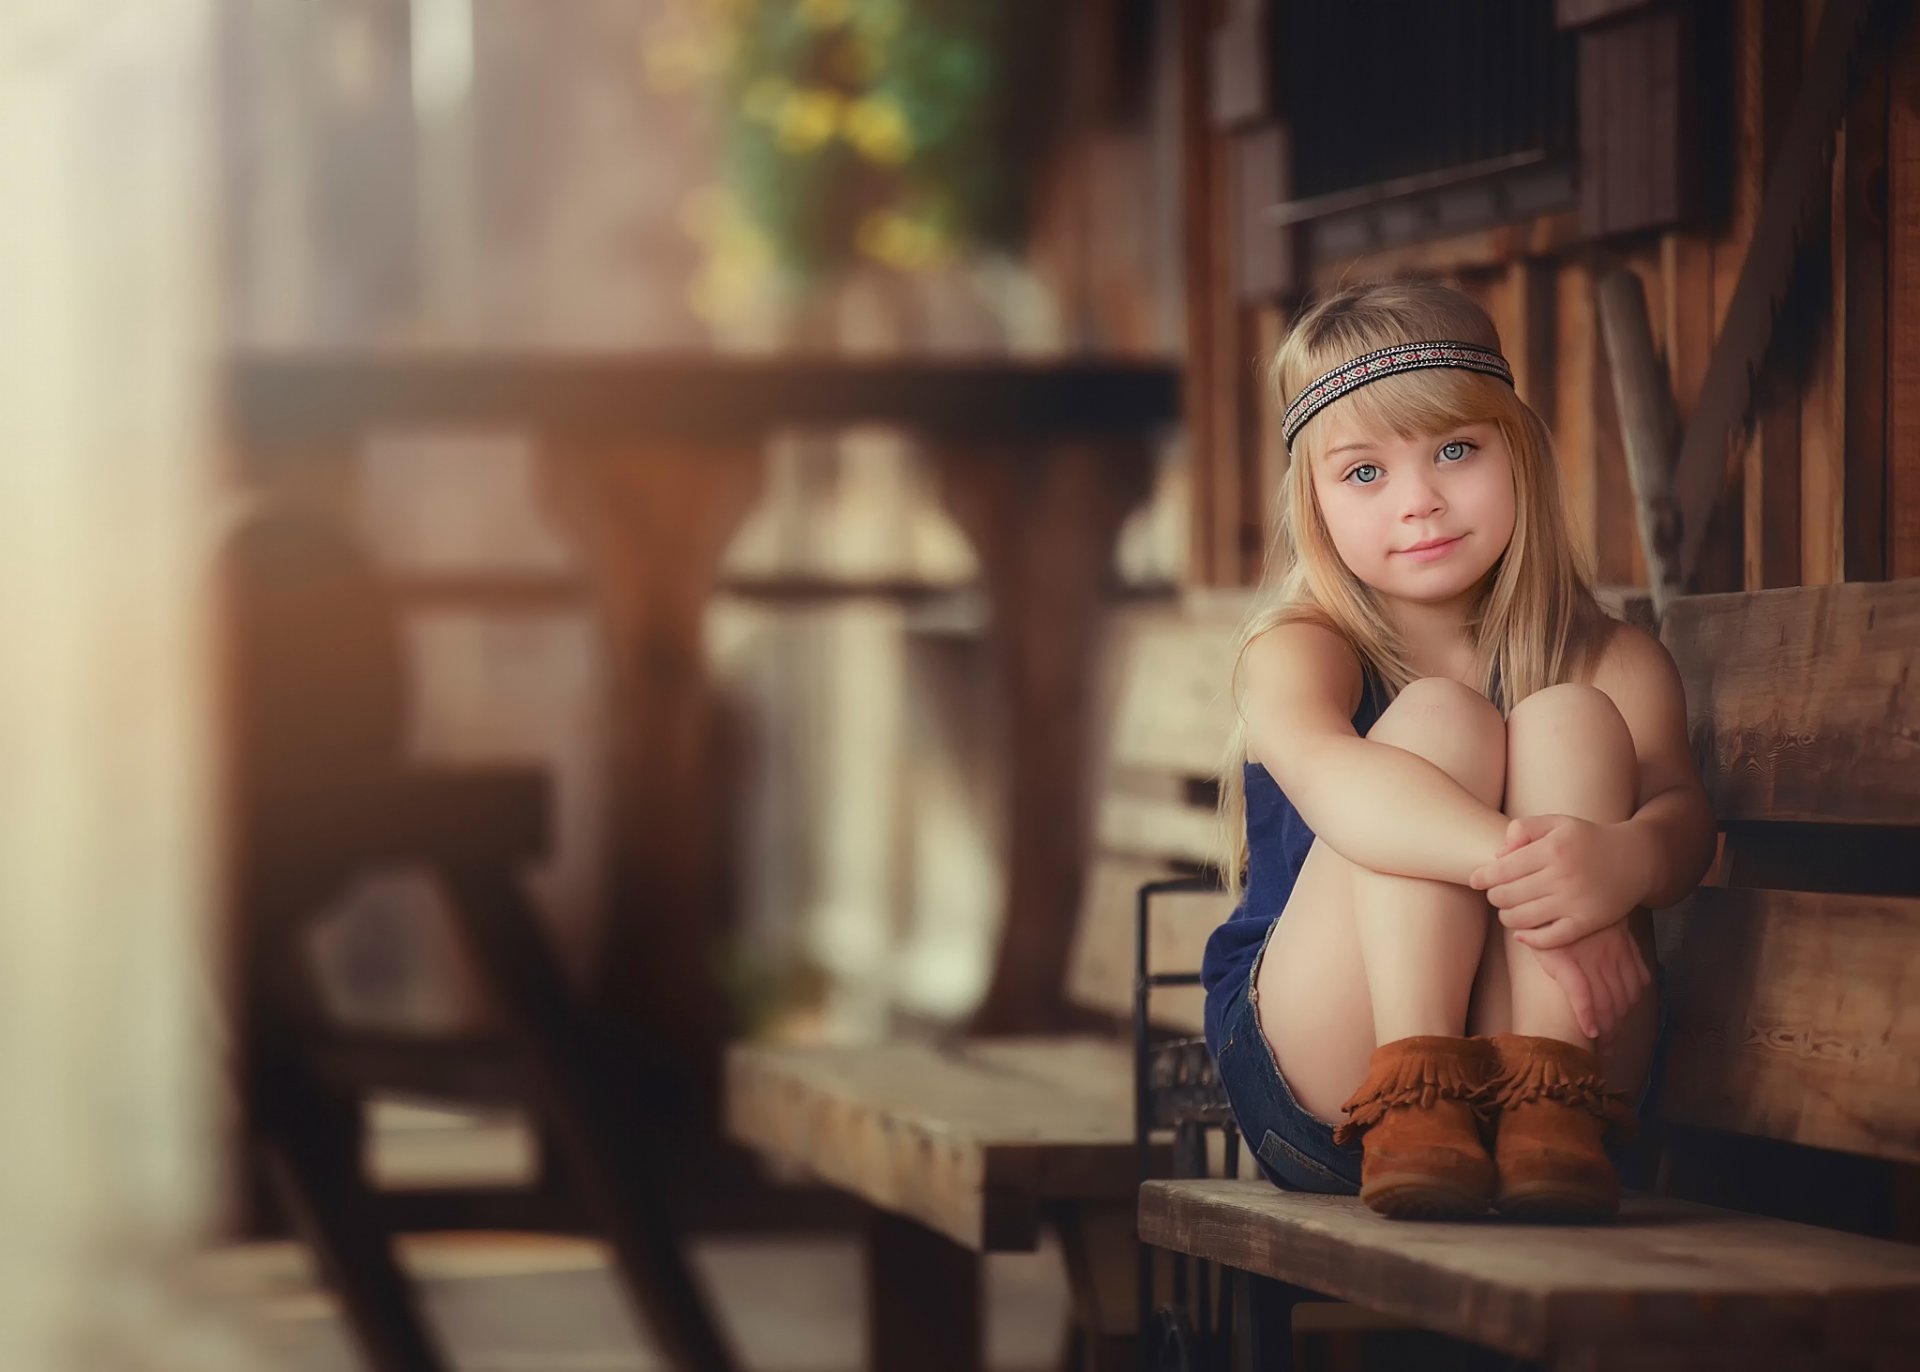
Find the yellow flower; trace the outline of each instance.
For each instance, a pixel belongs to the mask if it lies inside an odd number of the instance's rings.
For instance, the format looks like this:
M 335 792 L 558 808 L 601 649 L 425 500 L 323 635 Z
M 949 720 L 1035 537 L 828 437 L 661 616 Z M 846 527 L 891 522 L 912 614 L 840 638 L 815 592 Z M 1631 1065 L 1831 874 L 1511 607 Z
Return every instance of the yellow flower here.
M 851 6 L 848 0 L 799 0 L 799 13 L 804 21 L 815 28 L 829 28 L 844 24 L 850 16 Z
M 869 160 L 888 165 L 897 165 L 905 161 L 912 150 L 912 139 L 904 116 L 896 102 L 884 97 L 871 96 L 849 103 L 841 125 L 847 138 Z
M 947 259 L 949 246 L 943 234 L 931 225 L 910 218 L 896 211 L 880 211 L 863 220 L 856 234 L 856 246 L 865 256 L 902 270 L 919 270 L 937 265 Z
M 776 120 L 778 144 L 785 152 L 802 153 L 814 151 L 834 136 L 844 100 L 836 93 L 822 89 L 812 89 L 790 93 L 782 103 Z

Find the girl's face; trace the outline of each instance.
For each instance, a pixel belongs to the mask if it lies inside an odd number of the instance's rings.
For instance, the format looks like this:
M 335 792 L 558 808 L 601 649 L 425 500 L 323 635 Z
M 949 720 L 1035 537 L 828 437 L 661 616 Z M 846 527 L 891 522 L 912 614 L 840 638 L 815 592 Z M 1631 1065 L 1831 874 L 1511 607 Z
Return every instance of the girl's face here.
M 1336 414 L 1330 416 L 1329 439 L 1311 474 L 1320 509 L 1339 556 L 1360 579 L 1386 596 L 1412 602 L 1442 603 L 1462 597 L 1476 588 L 1507 547 L 1515 527 L 1516 503 L 1510 453 L 1497 425 L 1477 422 L 1411 439 L 1364 433 Z

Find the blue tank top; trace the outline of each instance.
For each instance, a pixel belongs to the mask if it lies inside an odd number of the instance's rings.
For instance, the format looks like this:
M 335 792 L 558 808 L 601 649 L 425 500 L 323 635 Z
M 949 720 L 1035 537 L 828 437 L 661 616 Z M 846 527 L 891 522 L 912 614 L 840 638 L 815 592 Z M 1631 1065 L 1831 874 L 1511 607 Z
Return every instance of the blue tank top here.
M 1202 957 L 1201 980 L 1205 993 L 1204 1029 L 1209 1049 L 1217 1055 L 1221 1022 L 1227 1001 L 1243 986 L 1269 929 L 1284 909 L 1316 835 L 1262 764 L 1248 761 L 1244 766 L 1248 863 L 1243 898 L 1233 912 L 1210 936 Z M 1363 691 L 1352 721 L 1356 734 L 1365 737 L 1384 710 L 1383 691 L 1371 670 L 1363 667 Z M 1492 693 L 1497 700 L 1499 675 L 1496 669 Z

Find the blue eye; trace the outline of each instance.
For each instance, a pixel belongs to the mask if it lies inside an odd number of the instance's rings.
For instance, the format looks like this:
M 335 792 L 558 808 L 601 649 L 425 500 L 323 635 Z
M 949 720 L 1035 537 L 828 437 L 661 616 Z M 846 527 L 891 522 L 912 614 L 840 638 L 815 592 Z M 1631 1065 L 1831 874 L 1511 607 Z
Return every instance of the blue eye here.
M 1375 464 L 1360 464 L 1347 474 L 1343 480 L 1360 485 L 1375 484 L 1379 476 L 1356 480 L 1364 472 L 1381 473 L 1381 469 Z
M 1443 445 L 1439 451 L 1438 456 L 1444 459 L 1456 462 L 1462 460 L 1472 452 L 1475 446 L 1464 440 L 1453 440 Z M 1451 458 L 1447 456 L 1453 454 Z

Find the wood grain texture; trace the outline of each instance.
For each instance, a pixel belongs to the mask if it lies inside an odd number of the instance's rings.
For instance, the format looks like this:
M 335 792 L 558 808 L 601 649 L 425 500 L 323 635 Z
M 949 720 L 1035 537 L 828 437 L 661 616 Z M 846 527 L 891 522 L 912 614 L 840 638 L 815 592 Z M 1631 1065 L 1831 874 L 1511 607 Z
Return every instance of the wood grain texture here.
M 1837 156 L 1844 199 L 1836 250 L 1836 327 L 1844 338 L 1839 348 L 1844 398 L 1843 451 L 1844 470 L 1842 572 L 1846 580 L 1879 580 L 1886 577 L 1888 437 L 1888 341 L 1889 285 L 1887 259 L 1888 60 L 1884 52 L 1866 55 L 1859 88 L 1845 123 Z
M 1920 580 L 1680 598 L 1670 605 L 1662 636 L 1682 671 L 1695 749 L 1720 821 L 1783 820 L 1920 825 Z
M 1262 1181 L 1150 1181 L 1141 1189 L 1140 1233 L 1147 1242 L 1315 1289 L 1525 1358 L 1563 1358 L 1583 1348 L 1745 1349 L 1750 1359 L 1825 1344 L 1834 1352 L 1896 1351 L 1920 1337 L 1920 1249 L 1653 1196 L 1630 1195 L 1613 1225 L 1548 1227 L 1485 1223 L 1405 1223 L 1378 1216 L 1352 1198 L 1283 1192 Z
M 1656 916 L 1671 1000 L 1673 1034 L 1659 1114 L 1665 1120 L 1908 1162 L 1920 1161 L 1920 1018 L 1910 1008 L 1920 999 L 1920 900 L 1746 889 L 1701 889 L 1682 906 Z
M 727 1055 L 727 1130 L 731 1137 L 759 1153 L 784 1159 L 884 1210 L 911 1219 L 974 1251 L 1019 1251 L 1033 1248 L 1044 1203 L 1125 1195 L 1134 1176 L 1131 1049 L 1115 1040 L 1049 1038 L 935 1045 L 897 1044 L 836 1050 L 734 1046 Z

